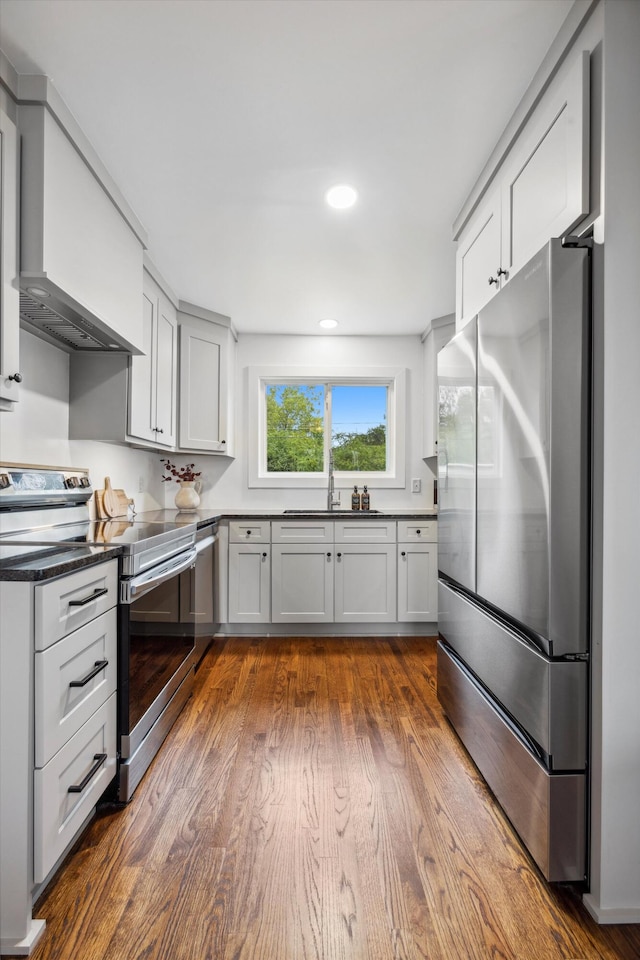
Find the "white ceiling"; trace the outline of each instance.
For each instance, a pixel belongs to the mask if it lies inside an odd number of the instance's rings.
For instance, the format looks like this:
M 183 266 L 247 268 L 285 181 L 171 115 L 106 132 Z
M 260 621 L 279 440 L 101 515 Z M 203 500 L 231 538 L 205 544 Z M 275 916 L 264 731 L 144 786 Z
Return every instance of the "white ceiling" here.
M 147 230 L 151 258 L 179 297 L 228 315 L 240 332 L 318 334 L 320 318 L 336 318 L 341 334 L 419 334 L 431 319 L 454 311 L 454 250 L 450 226 L 571 6 L 573 0 L 28 0 L 0 0 L 0 44 L 18 72 L 48 74 Z M 322 201 L 327 187 L 345 181 L 357 187 L 361 200 L 351 211 L 333 212 Z

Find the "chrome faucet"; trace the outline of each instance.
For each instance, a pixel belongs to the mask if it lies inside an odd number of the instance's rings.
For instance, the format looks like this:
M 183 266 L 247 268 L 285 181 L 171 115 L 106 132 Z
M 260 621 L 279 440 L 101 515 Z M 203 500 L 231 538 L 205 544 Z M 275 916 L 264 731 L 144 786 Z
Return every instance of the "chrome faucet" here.
M 338 492 L 337 500 L 335 496 L 334 481 L 334 467 L 333 452 L 331 448 L 329 453 L 328 476 L 327 508 L 330 513 L 334 506 L 340 506 L 340 495 Z

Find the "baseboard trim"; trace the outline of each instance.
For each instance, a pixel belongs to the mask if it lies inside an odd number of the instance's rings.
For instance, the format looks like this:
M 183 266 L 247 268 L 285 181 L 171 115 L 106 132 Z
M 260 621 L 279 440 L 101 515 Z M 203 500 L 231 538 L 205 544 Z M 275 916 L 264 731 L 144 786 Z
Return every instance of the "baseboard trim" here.
M 0 940 L 0 955 L 15 956 L 27 956 L 31 953 L 43 934 L 45 930 L 46 921 L 41 919 L 32 919 L 30 922 L 30 928 L 26 937 L 20 941 L 12 940 L 8 938 Z
M 588 912 L 597 923 L 601 925 L 620 924 L 635 924 L 640 923 L 640 907 L 634 908 L 618 908 L 602 909 L 591 894 L 584 894 L 583 901 L 585 907 Z
M 280 637 L 333 637 L 411 637 L 438 636 L 437 622 L 405 623 L 363 623 L 359 624 L 345 623 L 306 623 L 285 623 L 279 624 L 269 623 L 253 624 L 243 623 L 221 624 L 215 635 L 217 637 L 239 636 Z

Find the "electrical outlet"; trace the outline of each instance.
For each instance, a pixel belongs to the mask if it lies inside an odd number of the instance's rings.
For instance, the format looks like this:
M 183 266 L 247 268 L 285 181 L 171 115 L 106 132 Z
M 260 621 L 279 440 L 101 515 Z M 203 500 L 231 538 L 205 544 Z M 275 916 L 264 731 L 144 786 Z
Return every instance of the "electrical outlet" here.
M 421 493 L 421 481 L 418 477 L 411 480 L 411 489 L 412 493 Z
M 140 493 L 144 492 L 144 476 L 140 474 L 139 478 L 138 487 L 138 492 Z

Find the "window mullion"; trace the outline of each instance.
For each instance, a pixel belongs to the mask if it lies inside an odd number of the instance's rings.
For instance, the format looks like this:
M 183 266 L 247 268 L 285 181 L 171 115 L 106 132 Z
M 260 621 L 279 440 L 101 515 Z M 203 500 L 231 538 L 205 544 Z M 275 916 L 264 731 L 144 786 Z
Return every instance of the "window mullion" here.
M 324 426 L 324 470 L 328 475 L 329 467 L 329 458 L 332 445 L 332 392 L 330 383 L 324 383 L 325 395 Z

